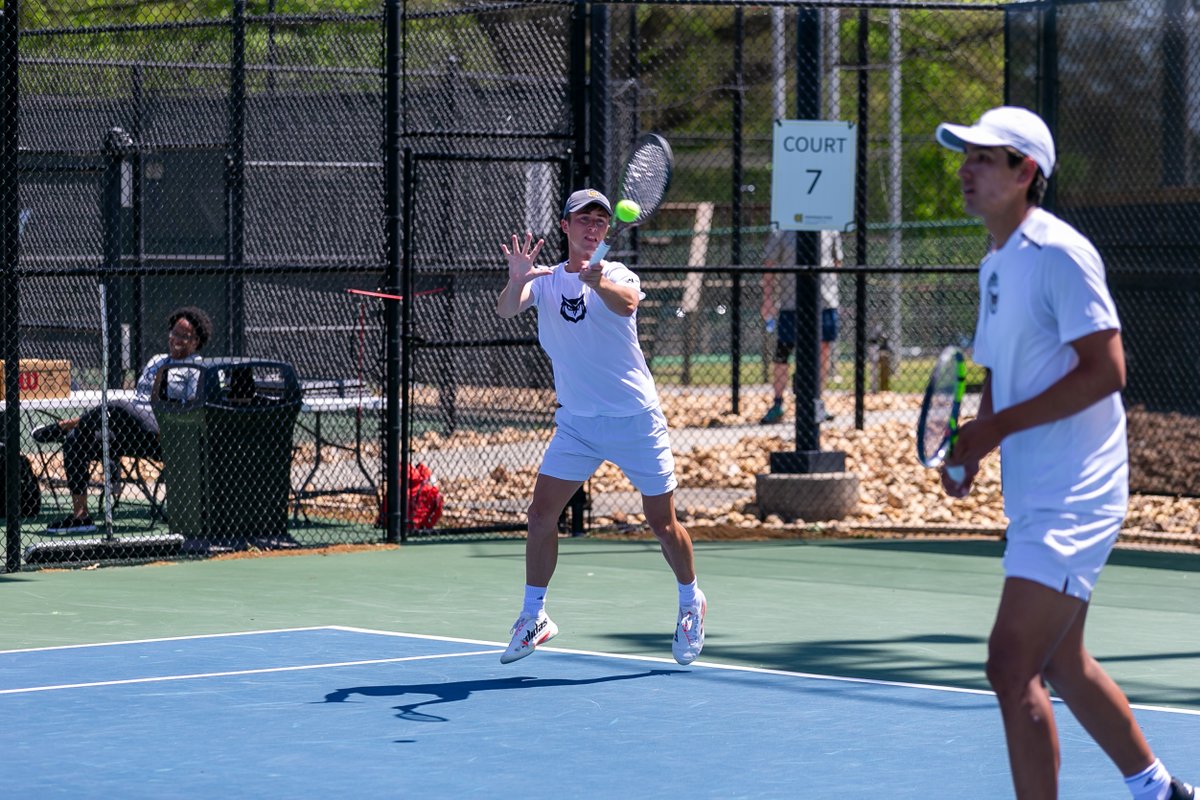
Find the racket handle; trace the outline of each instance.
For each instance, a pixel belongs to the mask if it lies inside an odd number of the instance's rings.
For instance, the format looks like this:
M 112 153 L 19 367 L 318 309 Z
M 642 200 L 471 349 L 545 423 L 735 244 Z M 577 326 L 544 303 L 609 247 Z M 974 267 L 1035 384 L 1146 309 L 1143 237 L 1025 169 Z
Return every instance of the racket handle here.
M 610 248 L 608 241 L 602 241 L 597 247 L 587 266 L 591 267 L 597 265 L 607 254 Z
M 962 483 L 965 478 L 966 472 L 965 467 L 958 465 L 954 465 L 945 467 L 946 474 L 949 478 L 956 483 Z

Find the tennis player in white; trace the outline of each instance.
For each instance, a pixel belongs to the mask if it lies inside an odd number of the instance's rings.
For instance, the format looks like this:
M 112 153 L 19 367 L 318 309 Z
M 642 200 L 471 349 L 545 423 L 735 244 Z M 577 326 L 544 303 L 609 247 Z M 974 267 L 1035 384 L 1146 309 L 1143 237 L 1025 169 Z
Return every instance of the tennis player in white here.
M 1056 161 L 1054 140 L 1042 119 L 1024 108 L 1002 107 L 988 111 L 972 126 L 941 124 L 935 136 L 944 147 L 966 153 L 959 174 L 966 211 L 982 218 L 994 242 L 979 271 L 980 305 L 973 359 L 987 369 L 978 417 L 963 426 L 949 463 L 966 467 L 966 479 L 958 485 L 943 472 L 942 483 L 950 495 L 966 496 L 983 457 L 1000 447 L 1005 511 L 1010 521 L 1004 563 L 1006 578 L 989 643 L 987 675 L 1000 703 L 1016 795 L 1022 800 L 1056 797 L 1059 747 L 1047 682 L 1118 768 L 1135 800 L 1194 800 L 1194 788 L 1172 777 L 1152 752 L 1134 718 L 1125 695 L 1084 647 L 1084 629 L 1091 592 L 1116 540 L 1127 507 L 1128 468 L 1124 410 L 1119 393 L 1125 382 L 1125 364 L 1118 318 L 1098 252 L 1082 234 L 1039 206 Z
M 565 203 L 560 226 L 568 242 L 568 260 L 553 267 L 536 266 L 536 258 L 545 241 L 514 235 L 510 246 L 500 246 L 508 262 L 509 278 L 497 301 L 497 314 L 508 319 L 533 306 L 537 307 L 539 340 L 552 361 L 558 404 L 556 429 L 539 470 L 528 515 L 525 600 L 501 663 L 522 659 L 559 632 L 545 610 L 546 590 L 556 567 L 558 551 L 558 519 L 572 496 L 606 459 L 619 466 L 641 494 L 645 515 L 678 582 L 679 609 L 672 653 L 685 666 L 695 660 L 703 647 L 706 598 L 697 586 L 690 535 L 676 518 L 673 496 L 676 482 L 666 423 L 654 383 L 637 339 L 636 312 L 642 296 L 638 277 L 623 264 L 604 260 L 592 269 L 587 264 L 608 231 L 613 209 L 604 194 L 587 189 L 574 192 Z

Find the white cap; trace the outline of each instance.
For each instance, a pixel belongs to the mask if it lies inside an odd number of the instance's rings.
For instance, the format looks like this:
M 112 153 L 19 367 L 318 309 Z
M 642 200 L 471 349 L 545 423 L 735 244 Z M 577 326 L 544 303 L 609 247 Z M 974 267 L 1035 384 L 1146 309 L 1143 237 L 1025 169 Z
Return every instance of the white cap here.
M 1048 179 L 1052 175 L 1056 157 L 1053 137 L 1045 122 L 1036 114 L 1024 108 L 1003 105 L 985 112 L 977 123 L 971 126 L 943 123 L 938 126 L 935 133 L 937 141 L 945 147 L 963 153 L 967 144 L 983 147 L 1011 147 L 1034 160 Z

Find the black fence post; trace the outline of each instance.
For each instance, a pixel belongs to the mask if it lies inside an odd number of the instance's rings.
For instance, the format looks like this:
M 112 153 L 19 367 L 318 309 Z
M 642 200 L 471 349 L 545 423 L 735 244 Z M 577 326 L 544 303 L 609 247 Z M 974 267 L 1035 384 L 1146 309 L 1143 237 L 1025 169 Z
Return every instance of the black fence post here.
M 402 147 L 403 0 L 385 0 L 385 112 L 384 127 L 385 271 L 383 281 L 385 289 L 393 290 L 401 284 L 402 250 L 405 246 L 403 224 L 407 193 L 402 184 L 411 181 L 411 152 Z M 385 302 L 383 308 L 385 332 L 385 389 L 383 446 L 384 486 L 384 523 L 386 540 L 393 543 L 406 539 L 406 484 L 401 475 L 402 450 L 406 451 L 408 442 L 402 442 L 401 346 L 400 310 L 396 302 Z
M 1051 132 L 1057 137 L 1058 131 L 1058 48 L 1057 25 L 1057 3 L 1050 3 L 1043 11 L 1043 28 L 1039 44 L 1039 111 Z M 1055 206 L 1057 181 L 1049 181 L 1041 206 L 1053 212 Z M 1164 79 L 1165 84 L 1171 83 L 1173 71 L 1167 68 Z M 1164 122 L 1168 131 L 1172 124 L 1171 117 L 1164 117 Z
M 732 101 L 732 129 L 731 262 L 739 267 L 743 264 L 742 241 L 742 195 L 744 180 L 743 162 L 744 148 L 744 113 L 745 93 L 744 55 L 745 35 L 744 10 L 740 5 L 735 11 L 734 85 Z M 742 356 L 741 328 L 742 324 L 742 276 L 740 268 L 732 271 L 730 306 L 731 319 L 730 352 L 731 376 L 731 413 L 740 414 L 740 371 Z
M 577 0 L 571 12 L 571 44 L 569 50 L 570 64 L 569 68 L 570 78 L 569 86 L 573 140 L 570 168 L 560 201 L 564 202 L 571 191 L 583 184 L 588 169 L 587 150 L 587 60 L 587 28 L 588 18 L 585 0 Z
M 455 363 L 455 353 L 452 349 L 432 352 L 427 360 L 436 363 L 439 410 L 446 422 L 447 433 L 451 435 L 458 429 L 458 399 L 459 375 Z M 431 276 L 436 286 L 444 287 L 443 295 L 446 308 L 446 319 L 455 320 L 456 308 L 456 274 L 449 272 Z M 428 280 L 421 282 L 428 286 Z M 414 373 L 416 368 L 414 359 Z
M 795 365 L 793 383 L 795 399 L 795 439 L 797 451 L 816 451 L 820 448 L 819 424 L 816 418 L 817 403 L 821 393 L 819 382 L 820 336 L 820 275 L 811 268 L 820 264 L 820 232 L 796 232 L 796 266 L 804 265 L 810 268 L 796 273 L 795 320 Z M 798 119 L 819 119 L 821 115 L 821 19 L 819 10 L 801 8 L 797 13 L 796 111 Z
M 245 172 L 246 92 L 245 80 L 246 36 L 246 0 L 234 0 L 231 21 L 231 62 L 230 85 L 227 103 L 227 149 L 225 167 L 226 195 L 226 233 L 225 266 L 230 269 L 225 278 L 225 295 L 228 348 L 232 355 L 243 355 L 245 351 L 245 292 L 243 267 L 245 263 Z
M 18 393 L 19 371 L 19 284 L 18 280 L 20 223 L 18 162 L 19 146 L 19 0 L 7 0 L 0 22 L 0 45 L 3 49 L 3 103 L 4 109 L 0 155 L 3 161 L 0 201 L 3 212 L 4 271 L 0 285 L 1 343 L 5 372 L 3 392 L 6 403 L 4 418 L 6 513 L 5 571 L 14 572 L 20 568 L 20 411 Z
M 642 134 L 641 111 L 641 102 L 639 88 L 641 79 L 638 17 L 637 13 L 630 13 L 628 17 L 628 61 L 626 67 L 628 84 L 622 91 L 622 103 L 632 120 L 630 128 L 635 135 Z M 641 249 L 640 228 L 634 227 L 627 234 L 632 255 L 624 262 L 630 266 L 638 265 Z M 646 357 L 649 364 L 651 357 Z M 616 198 L 610 198 L 615 202 Z
M 590 111 L 589 122 L 589 141 L 590 163 L 589 186 L 605 193 L 611 197 L 615 196 L 617 176 L 613 175 L 611 154 L 614 143 L 609 135 L 611 114 L 609 86 L 610 66 L 610 43 L 609 9 L 605 4 L 597 3 L 591 7 L 591 24 L 589 53 L 590 57 L 589 94 L 587 107 Z
M 120 316 L 123 305 L 119 279 L 113 281 L 112 276 L 119 274 L 122 267 L 122 257 L 126 237 L 123 210 L 125 203 L 126 175 L 129 171 L 131 154 L 134 148 L 133 138 L 122 128 L 114 127 L 105 134 L 103 145 L 105 163 L 102 188 L 102 269 L 101 278 L 107 294 L 106 313 L 102 323 L 106 329 L 108 345 L 107 352 L 101 355 L 107 362 L 107 386 L 111 389 L 121 389 L 124 383 Z
M 867 191 L 869 98 L 869 76 L 867 67 L 869 55 L 868 22 L 870 13 L 865 9 L 859 10 L 857 49 L 857 110 L 855 216 L 856 265 L 862 267 L 868 263 L 867 252 L 868 245 L 867 228 L 868 200 Z M 865 426 L 865 383 L 868 315 L 866 273 L 861 271 L 855 275 L 855 301 L 856 305 L 855 336 L 855 428 L 862 431 Z
M 400 383 L 395 400 L 399 418 L 398 447 L 399 459 L 398 466 L 399 476 L 397 497 L 404 505 L 396 504 L 402 509 L 400 533 L 400 542 L 406 541 L 411 525 L 408 505 L 412 408 L 410 403 L 413 372 L 415 337 L 413 333 L 412 305 L 415 282 L 414 275 L 416 269 L 414 239 L 416 216 L 415 205 L 417 174 L 416 159 L 412 148 L 404 147 L 403 214 L 403 250 L 400 301 L 391 305 L 399 305 Z M 389 407 L 393 406 L 393 398 L 389 396 Z
M 134 369 L 139 365 L 146 363 L 147 358 L 143 352 L 144 342 L 143 337 L 145 310 L 145 279 L 143 271 L 146 251 L 145 234 L 145 153 L 139 145 L 145 141 L 144 128 L 145 107 L 143 67 L 135 64 L 130 73 L 132 113 L 130 135 L 139 146 L 133 154 L 131 183 L 132 211 L 131 215 L 133 259 L 137 270 L 131 281 L 131 309 L 132 319 L 128 349 L 130 366 Z

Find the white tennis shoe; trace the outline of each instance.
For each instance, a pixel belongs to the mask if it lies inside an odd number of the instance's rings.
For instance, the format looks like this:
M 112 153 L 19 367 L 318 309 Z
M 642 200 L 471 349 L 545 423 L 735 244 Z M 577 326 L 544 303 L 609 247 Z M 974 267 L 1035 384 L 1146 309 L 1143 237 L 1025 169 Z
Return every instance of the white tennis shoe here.
M 544 611 L 540 611 L 537 615 L 532 617 L 522 614 L 511 629 L 512 638 L 510 644 L 500 659 L 500 663 L 507 664 L 532 654 L 537 647 L 548 641 L 558 634 L 559 630 L 557 626 Z
M 706 598 L 702 591 L 696 590 L 696 604 L 680 608 L 673 643 L 673 656 L 680 665 L 689 665 L 699 656 L 704 644 L 704 620 L 707 608 Z
M 1170 785 L 1172 791 L 1167 800 L 1194 800 L 1197 796 L 1195 788 L 1181 780 L 1177 778 L 1173 778 Z

